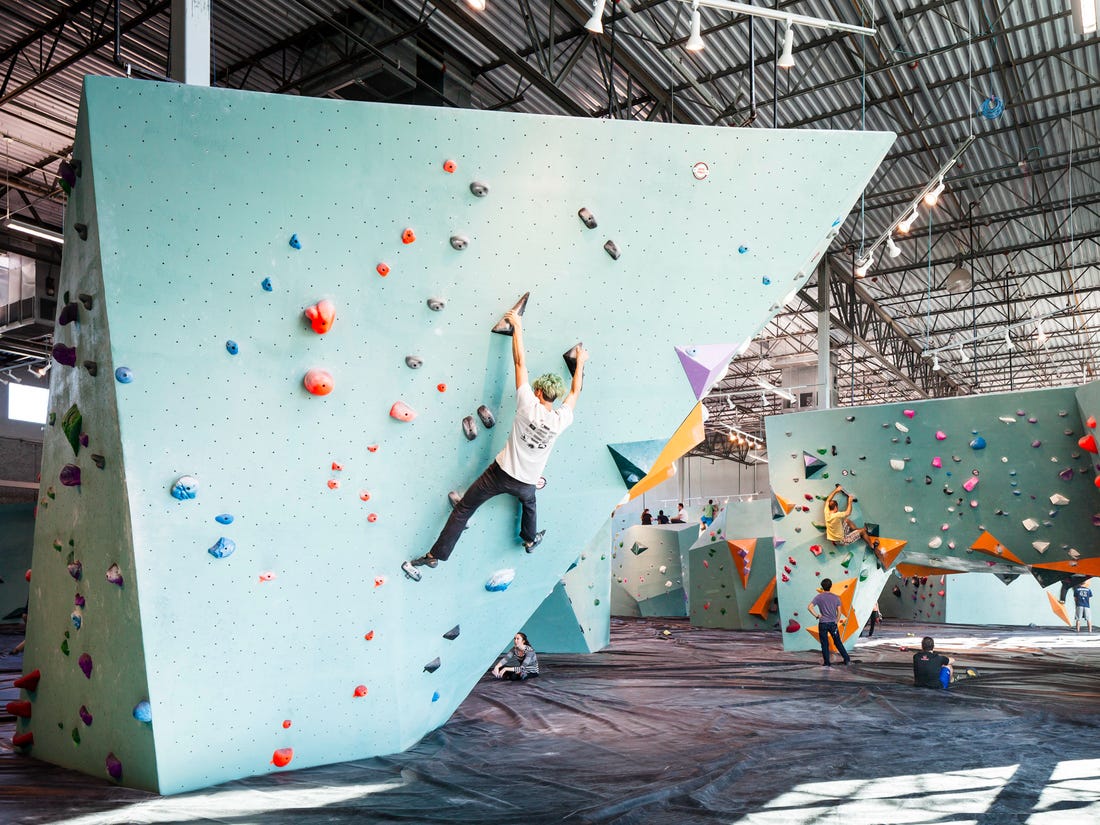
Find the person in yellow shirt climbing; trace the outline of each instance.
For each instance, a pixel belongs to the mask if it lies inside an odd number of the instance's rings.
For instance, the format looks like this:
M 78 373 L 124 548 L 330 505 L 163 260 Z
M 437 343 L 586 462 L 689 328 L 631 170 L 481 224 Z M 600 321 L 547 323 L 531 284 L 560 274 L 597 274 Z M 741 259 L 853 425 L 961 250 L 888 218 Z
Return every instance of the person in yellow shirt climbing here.
M 834 490 L 826 497 L 824 517 L 826 528 L 826 538 L 836 547 L 849 545 L 861 539 L 874 551 L 881 564 L 884 560 L 877 538 L 869 533 L 863 526 L 858 526 L 850 520 L 853 505 L 858 499 L 846 491 L 841 485 L 837 484 Z M 841 511 L 836 497 L 843 492 L 847 497 L 847 508 Z

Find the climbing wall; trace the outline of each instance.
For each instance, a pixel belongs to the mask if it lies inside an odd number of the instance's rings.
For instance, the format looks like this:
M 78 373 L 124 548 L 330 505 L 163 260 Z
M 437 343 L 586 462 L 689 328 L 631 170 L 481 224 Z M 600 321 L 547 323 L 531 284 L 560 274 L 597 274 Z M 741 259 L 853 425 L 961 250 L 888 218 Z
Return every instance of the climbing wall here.
M 0 504 L 0 620 L 22 608 L 27 603 L 28 589 L 25 574 L 30 565 L 34 531 L 34 506 L 30 504 Z M 18 613 L 14 621 L 18 621 Z
M 667 440 L 635 491 L 653 483 L 701 432 L 701 397 L 725 364 L 800 286 L 891 143 L 892 135 L 696 128 L 352 103 L 92 78 L 85 85 L 66 224 L 64 324 L 58 327 L 42 482 L 56 493 L 36 528 L 27 668 L 42 674 L 19 732 L 33 735 L 32 755 L 120 782 L 172 793 L 244 776 L 401 751 L 441 724 L 572 566 L 592 565 L 610 510 L 624 495 L 624 479 L 607 445 Z M 503 446 L 515 410 L 511 339 L 490 330 L 527 293 L 524 320 L 529 370 L 567 372 L 563 356 L 580 340 L 593 352 L 574 424 L 556 444 L 537 502 L 546 541 L 530 556 L 517 541 L 517 506 L 502 496 L 477 511 L 451 560 L 411 582 L 400 563 L 429 549 L 451 505 Z M 595 587 L 565 587 L 587 648 L 605 644 L 607 629 L 589 619 L 607 600 Z M 699 313 L 719 279 L 737 314 L 723 322 L 724 343 L 700 341 Z
M 622 532 L 613 543 L 611 588 L 617 594 L 611 611 L 617 615 L 633 615 L 663 617 L 683 617 L 687 615 L 686 596 L 683 565 L 687 552 L 699 537 L 698 524 L 672 524 L 660 526 L 633 525 Z
M 769 628 L 776 622 L 772 603 L 775 591 L 775 559 L 770 506 L 768 500 L 729 502 L 712 526 L 721 528 L 704 533 L 689 552 L 688 615 L 693 625 L 734 629 L 754 629 Z
M 816 649 L 816 624 L 805 609 L 825 576 L 856 616 L 841 635 L 856 635 L 884 585 L 901 600 L 914 599 L 915 617 L 928 621 L 981 621 L 981 606 L 961 607 L 969 590 L 942 580 L 968 573 L 990 574 L 1006 585 L 1023 576 L 1036 576 L 1044 586 L 1059 577 L 1100 570 L 1096 550 L 1100 495 L 1093 484 L 1095 398 L 1071 387 L 1029 392 L 813 412 L 770 418 L 767 423 L 771 480 L 781 517 L 775 520 L 776 538 L 786 543 L 776 551 L 779 601 L 785 630 L 784 645 L 789 650 Z M 823 501 L 838 483 L 858 499 L 851 518 L 876 534 L 887 563 L 908 580 L 889 579 L 864 541 L 836 549 L 824 537 Z M 1050 590 L 1025 590 L 1045 610 L 1049 626 L 1065 625 Z M 1020 623 L 1029 624 L 1037 606 L 1028 602 L 1016 614 Z M 954 591 L 960 601 L 950 610 L 948 600 Z M 843 494 L 837 498 L 843 510 L 848 500 Z

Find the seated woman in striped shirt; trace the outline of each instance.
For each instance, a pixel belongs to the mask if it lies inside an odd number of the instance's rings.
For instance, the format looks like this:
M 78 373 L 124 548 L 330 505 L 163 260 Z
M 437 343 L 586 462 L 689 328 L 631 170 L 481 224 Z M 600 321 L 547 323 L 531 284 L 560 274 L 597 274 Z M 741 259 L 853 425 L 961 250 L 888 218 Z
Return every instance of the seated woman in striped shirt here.
M 514 680 L 522 680 L 539 675 L 539 668 L 536 654 L 524 632 L 517 632 L 514 637 L 514 647 L 495 664 L 492 671 L 493 677 L 497 679 Z

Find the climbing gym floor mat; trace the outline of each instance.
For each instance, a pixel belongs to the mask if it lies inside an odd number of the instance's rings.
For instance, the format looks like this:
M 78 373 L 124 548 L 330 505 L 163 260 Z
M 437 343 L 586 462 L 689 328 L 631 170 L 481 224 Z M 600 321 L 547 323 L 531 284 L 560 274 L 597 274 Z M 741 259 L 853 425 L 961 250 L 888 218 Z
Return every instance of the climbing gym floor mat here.
M 905 823 L 1047 824 L 1100 821 L 1100 635 L 1031 628 L 886 623 L 855 649 L 853 666 L 824 668 L 815 652 L 782 652 L 778 631 L 731 631 L 690 627 L 686 620 L 614 619 L 610 646 L 599 654 L 541 656 L 543 676 L 521 684 L 482 680 L 448 723 L 402 754 L 231 782 L 203 791 L 162 798 L 55 767 L 12 752 L 12 716 L 0 723 L 0 822 L 22 825 L 105 825 L 109 823 L 276 823 L 554 823 L 779 825 Z M 937 635 L 937 648 L 977 674 L 943 691 L 911 687 L 911 653 L 928 631 Z M 11 686 L 21 669 L 18 655 L 0 658 L 0 696 L 6 702 L 19 697 Z M 218 737 L 217 730 L 195 731 L 195 737 Z M 15 641 L 0 639 L 4 651 Z

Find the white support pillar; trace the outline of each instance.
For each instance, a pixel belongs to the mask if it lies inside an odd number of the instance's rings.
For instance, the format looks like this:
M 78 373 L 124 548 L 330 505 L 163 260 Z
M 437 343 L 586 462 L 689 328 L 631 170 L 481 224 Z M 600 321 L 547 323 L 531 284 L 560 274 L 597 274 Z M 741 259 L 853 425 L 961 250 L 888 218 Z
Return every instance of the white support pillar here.
M 820 308 L 818 314 L 818 350 L 817 381 L 818 387 L 817 409 L 832 409 L 831 365 L 830 330 L 829 269 L 826 255 L 823 255 L 818 265 L 817 272 L 818 303 Z
M 210 86 L 210 0 L 171 0 L 171 78 L 187 85 Z

